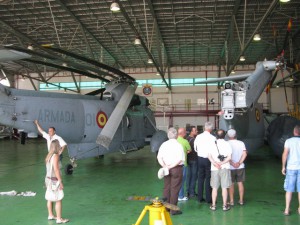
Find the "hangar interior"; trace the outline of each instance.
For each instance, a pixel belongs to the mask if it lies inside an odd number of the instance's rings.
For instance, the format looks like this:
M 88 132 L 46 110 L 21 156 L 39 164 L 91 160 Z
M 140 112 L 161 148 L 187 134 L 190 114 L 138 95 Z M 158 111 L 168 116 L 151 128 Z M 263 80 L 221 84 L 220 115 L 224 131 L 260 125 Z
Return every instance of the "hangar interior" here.
M 156 112 L 162 112 L 178 110 L 185 111 L 206 109 L 206 103 L 213 99 L 217 108 L 220 103 L 219 98 L 220 87 L 216 84 L 207 88 L 194 83 L 200 78 L 214 78 L 246 73 L 253 70 L 257 61 L 274 60 L 284 51 L 284 58 L 287 63 L 288 70 L 277 76 L 269 95 L 262 94 L 260 101 L 269 112 L 280 113 L 288 112 L 284 104 L 275 104 L 276 101 L 285 102 L 283 86 L 286 86 L 285 90 L 289 104 L 293 106 L 298 103 L 297 80 L 299 64 L 299 20 L 298 15 L 299 1 L 284 2 L 276 1 L 235 0 L 217 1 L 152 1 L 148 0 L 104 1 L 7 1 L 0 1 L 1 6 L 0 27 L 0 44 L 32 50 L 34 53 L 30 59 L 10 61 L 1 60 L 1 78 L 3 83 L 6 76 L 13 87 L 37 90 L 57 91 L 84 94 L 105 83 L 93 84 L 93 81 L 103 81 L 102 78 L 112 79 L 109 71 L 92 65 L 65 54 L 50 50 L 54 48 L 63 49 L 123 71 L 136 79 L 140 83 L 136 93 L 142 94 L 144 85 L 151 85 L 152 93 L 148 96 Z M 156 117 L 160 126 L 183 126 L 180 119 Z M 208 118 L 198 120 L 190 114 L 186 119 L 190 124 L 195 120 L 200 124 Z M 110 10 L 112 3 L 119 3 L 120 10 L 114 12 Z M 46 88 L 52 84 L 59 88 Z M 63 68 L 79 69 L 71 71 Z M 240 61 L 241 57 L 247 60 Z M 258 35 L 261 40 L 257 40 Z
M 137 94 L 148 97 L 155 115 L 157 127 L 165 130 L 168 126 L 184 127 L 188 124 L 202 126 L 206 120 L 218 121 L 217 113 L 220 109 L 220 93 L 223 89 L 220 83 L 208 85 L 196 83 L 201 80 L 245 74 L 254 71 L 256 62 L 266 60 L 278 60 L 285 63 L 284 69 L 273 73 L 274 81 L 269 92 L 263 92 L 257 102 L 262 103 L 265 111 L 276 114 L 288 113 L 288 109 L 297 111 L 299 102 L 300 32 L 299 23 L 300 0 L 285 1 L 273 0 L 112 0 L 0 0 L 0 82 L 19 89 L 77 94 L 85 94 L 104 87 L 105 83 L 117 79 L 112 70 L 91 64 L 89 59 L 125 73 L 134 78 L 138 83 Z M 66 183 L 70 182 L 72 192 L 85 191 L 95 194 L 79 201 L 68 194 L 71 201 L 66 199 L 66 214 L 74 224 L 103 224 L 134 223 L 145 202 L 129 202 L 124 200 L 127 196 L 138 195 L 159 195 L 163 184 L 156 179 L 157 166 L 154 155 L 146 149 L 128 155 L 112 154 L 99 163 L 92 159 L 84 160 L 73 178 L 66 176 Z M 268 223 L 279 224 L 299 224 L 299 217 L 283 218 L 281 214 L 283 204 L 282 177 L 280 177 L 280 162 L 263 149 L 258 154 L 257 158 L 249 159 L 249 181 L 246 186 L 249 191 L 249 204 L 244 208 L 234 208 L 228 215 L 221 212 L 207 215 L 206 205 L 198 205 L 195 200 L 182 204 L 184 215 L 174 218 L 174 224 L 194 224 L 201 220 L 214 224 L 234 223 L 237 216 L 240 220 L 238 224 L 254 224 L 254 217 L 264 223 L 267 214 Z M 1 185 L 4 191 L 16 188 L 34 189 L 41 193 L 43 189 L 39 186 L 42 180 L 43 173 L 44 141 L 34 140 L 23 148 L 28 154 L 24 153 L 22 145 L 1 139 Z M 43 195 L 38 195 L 39 201 L 1 196 L 1 212 L 0 219 L 9 224 L 53 224 L 43 220 L 41 214 L 45 213 Z M 7 50 L 21 52 L 31 56 L 20 60 L 14 55 L 5 55 Z M 258 168 L 263 168 L 262 184 L 264 191 L 258 189 L 255 174 L 262 172 Z M 5 216 L 8 210 L 22 212 L 17 216 Z M 111 178 L 123 180 L 118 184 L 106 186 L 106 183 L 112 183 Z M 28 217 L 18 204 L 31 209 Z M 275 183 L 276 187 L 270 193 L 266 190 Z M 110 7 L 119 5 L 119 10 L 113 12 Z M 87 214 L 79 218 L 76 214 L 81 211 Z M 136 190 L 141 182 L 148 184 Z M 98 177 L 93 182 L 89 183 L 92 176 Z M 83 61 L 72 53 L 87 59 Z M 122 168 L 129 171 L 125 174 L 121 172 Z M 124 186 L 133 187 L 123 191 Z M 97 186 L 101 187 L 101 191 L 97 192 Z M 34 209 L 35 203 L 40 208 Z M 264 165 L 266 159 L 270 164 Z M 13 171 L 19 172 L 12 176 Z M 151 91 L 145 93 L 145 88 Z M 26 173 L 24 180 L 22 173 Z

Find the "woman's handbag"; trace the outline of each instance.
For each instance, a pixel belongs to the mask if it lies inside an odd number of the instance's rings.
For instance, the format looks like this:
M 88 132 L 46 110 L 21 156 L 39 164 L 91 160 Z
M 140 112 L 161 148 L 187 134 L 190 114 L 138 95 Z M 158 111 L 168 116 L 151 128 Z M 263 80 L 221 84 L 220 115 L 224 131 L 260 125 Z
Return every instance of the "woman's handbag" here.
M 60 184 L 60 181 L 50 180 L 49 185 L 48 184 L 47 189 L 45 194 L 45 198 L 46 200 L 54 202 L 62 200 L 64 196 L 64 191 L 59 188 Z
M 51 180 L 48 182 L 47 189 L 46 188 L 45 198 L 46 200 L 54 202 L 62 200 L 64 196 L 64 194 L 63 190 L 59 188 L 60 184 L 61 183 L 57 180 L 54 180 L 50 178 L 46 178 Z M 51 160 L 50 166 L 51 174 L 51 178 L 52 176 L 52 158 Z

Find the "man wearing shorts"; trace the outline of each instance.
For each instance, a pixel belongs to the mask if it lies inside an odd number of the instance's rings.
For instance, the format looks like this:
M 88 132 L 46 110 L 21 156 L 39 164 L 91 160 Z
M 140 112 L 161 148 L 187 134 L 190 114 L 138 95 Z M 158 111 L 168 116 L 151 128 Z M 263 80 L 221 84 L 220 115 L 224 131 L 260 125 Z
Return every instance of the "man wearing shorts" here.
M 298 213 L 300 216 L 300 126 L 296 125 L 294 128 L 293 132 L 294 136 L 286 140 L 284 146 L 284 150 L 282 156 L 282 174 L 285 175 L 284 188 L 286 192 L 285 197 L 286 207 L 285 205 L 284 215 L 288 216 L 289 214 L 290 216 L 290 205 L 292 198 L 292 193 L 297 191 L 298 193 L 298 198 L 299 204 L 298 209 Z
M 212 204 L 209 208 L 214 211 L 216 210 L 216 202 L 218 191 L 219 186 L 221 185 L 222 191 L 223 207 L 223 211 L 227 211 L 230 210 L 230 206 L 227 203 L 227 197 L 228 193 L 227 189 L 231 186 L 231 182 L 230 163 L 232 151 L 230 144 L 224 140 L 225 135 L 225 131 L 220 129 L 216 132 L 217 139 L 215 143 L 215 147 L 209 152 L 208 157 L 211 163 L 211 179 L 210 183 L 212 188 Z
M 244 142 L 240 141 L 236 139 L 236 131 L 233 129 L 229 129 L 227 133 L 227 135 L 229 139 L 228 141 L 231 146 L 232 150 L 232 154 L 231 158 L 230 163 L 231 176 L 232 184 L 229 190 L 229 195 L 230 201 L 229 203 L 232 207 L 234 204 L 234 183 L 237 183 L 239 192 L 239 199 L 238 204 L 240 205 L 244 205 L 244 186 L 243 182 L 245 181 L 245 167 L 244 160 L 246 159 L 247 155 L 247 151 Z

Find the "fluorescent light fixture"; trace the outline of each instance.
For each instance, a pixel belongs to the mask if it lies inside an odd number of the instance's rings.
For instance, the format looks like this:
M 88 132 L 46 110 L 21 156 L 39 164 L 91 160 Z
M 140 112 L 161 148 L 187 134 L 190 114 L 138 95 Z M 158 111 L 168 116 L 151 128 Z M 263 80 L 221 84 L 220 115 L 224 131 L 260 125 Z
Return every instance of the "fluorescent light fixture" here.
M 279 1 L 285 3 L 291 1 L 289 0 L 281 0 Z
M 260 41 L 261 39 L 261 38 L 260 34 L 255 34 L 253 38 L 254 41 Z
M 160 76 L 160 73 L 158 72 L 155 74 L 158 76 Z
M 231 74 L 235 74 L 235 70 L 233 70 L 232 69 Z
M 141 41 L 140 38 L 136 37 L 134 43 L 136 45 L 141 45 Z
M 120 7 L 118 3 L 114 1 L 113 1 L 110 7 L 110 9 L 112 12 L 116 12 L 120 11 Z
M 149 63 L 147 64 L 153 64 L 153 61 L 150 57 L 147 62 Z
M 246 60 L 245 58 L 246 57 L 242 55 L 241 57 L 240 55 L 240 61 L 242 61 L 242 62 Z

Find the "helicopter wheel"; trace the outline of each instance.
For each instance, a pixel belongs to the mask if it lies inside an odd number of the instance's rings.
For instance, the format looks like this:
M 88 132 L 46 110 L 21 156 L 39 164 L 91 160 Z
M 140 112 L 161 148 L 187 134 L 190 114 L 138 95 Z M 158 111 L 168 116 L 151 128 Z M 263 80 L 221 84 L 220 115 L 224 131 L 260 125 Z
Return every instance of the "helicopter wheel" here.
M 67 175 L 71 175 L 73 172 L 73 166 L 71 164 L 67 164 L 65 167 L 65 174 Z

